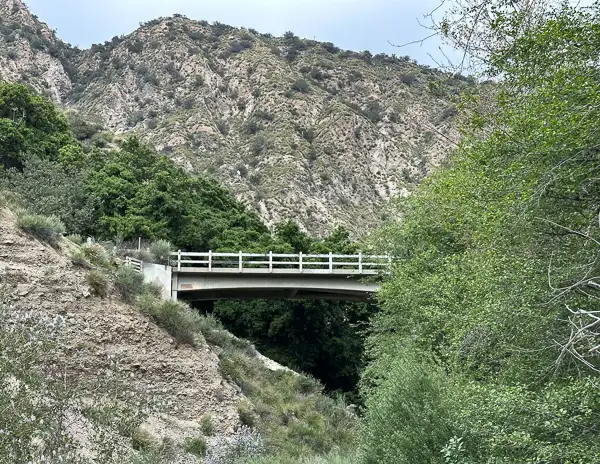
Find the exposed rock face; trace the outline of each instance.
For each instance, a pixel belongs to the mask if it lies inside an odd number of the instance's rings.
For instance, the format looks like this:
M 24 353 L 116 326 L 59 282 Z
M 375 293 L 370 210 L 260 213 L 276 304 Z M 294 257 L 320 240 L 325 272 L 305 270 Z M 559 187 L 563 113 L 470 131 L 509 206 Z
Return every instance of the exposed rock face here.
M 403 194 L 446 156 L 451 140 L 457 139 L 450 96 L 465 82 L 407 60 L 340 51 L 334 45 L 299 39 L 290 34 L 278 39 L 253 31 L 195 21 L 179 16 L 151 21 L 131 34 L 81 52 L 59 41 L 49 28 L 32 17 L 19 0 L 0 0 L 0 78 L 27 81 L 64 105 L 95 117 L 117 133 L 136 133 L 192 172 L 210 173 L 231 186 L 238 197 L 257 209 L 269 224 L 292 217 L 314 234 L 325 234 L 335 223 L 342 223 L 358 234 L 380 222 L 382 205 L 394 194 Z
M 0 79 L 11 81 L 23 81 L 28 82 L 39 91 L 56 101 L 61 102 L 67 97 L 72 87 L 71 79 L 66 69 L 68 69 L 67 61 L 72 49 L 57 38 L 54 33 L 46 24 L 39 21 L 33 16 L 21 0 L 0 0 Z

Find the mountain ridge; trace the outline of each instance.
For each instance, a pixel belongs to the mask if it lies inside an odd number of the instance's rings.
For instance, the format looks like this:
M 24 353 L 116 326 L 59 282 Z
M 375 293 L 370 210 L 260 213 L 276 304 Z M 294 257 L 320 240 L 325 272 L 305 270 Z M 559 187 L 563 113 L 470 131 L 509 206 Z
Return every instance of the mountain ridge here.
M 135 31 L 82 51 L 61 41 L 50 28 L 33 16 L 21 0 L 1 0 L 0 5 L 0 79 L 26 82 L 67 108 L 79 111 L 84 118 L 93 118 L 119 135 L 135 133 L 191 172 L 213 175 L 229 186 L 239 198 L 256 209 L 269 225 L 291 218 L 314 235 L 322 235 L 341 222 L 357 236 L 382 222 L 382 208 L 393 195 L 404 195 L 445 157 L 452 142 L 458 139 L 454 118 L 453 96 L 469 82 L 461 76 L 452 76 L 417 64 L 408 59 L 339 50 L 334 44 L 301 39 L 290 33 L 280 38 L 248 29 L 238 29 L 218 23 L 211 24 L 177 15 L 146 22 Z

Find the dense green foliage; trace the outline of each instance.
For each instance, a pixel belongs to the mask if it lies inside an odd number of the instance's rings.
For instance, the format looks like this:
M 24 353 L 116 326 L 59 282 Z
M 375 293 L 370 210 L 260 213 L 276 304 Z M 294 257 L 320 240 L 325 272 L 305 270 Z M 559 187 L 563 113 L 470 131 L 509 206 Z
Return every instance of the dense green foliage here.
M 8 167 L 19 166 L 24 153 L 33 154 L 42 159 L 58 161 L 61 155 L 61 150 L 66 150 L 76 145 L 65 118 L 50 101 L 32 92 L 24 85 L 0 84 L 0 141 L 2 148 L 0 155 L 0 164 Z
M 309 373 L 323 381 L 329 390 L 355 391 L 363 366 L 363 334 L 370 315 L 375 311 L 374 307 L 367 304 L 349 304 L 325 301 L 279 301 L 255 300 L 246 302 L 232 301 L 222 301 L 215 303 L 215 315 L 236 335 L 253 341 L 261 352 L 268 357 L 297 370 Z
M 524 30 L 523 14 L 510 14 L 498 7 L 487 38 L 492 46 L 489 73 L 502 77 L 492 114 L 475 100 L 466 101 L 476 111 L 450 166 L 429 178 L 414 196 L 397 204 L 402 223 L 389 225 L 380 232 L 381 244 L 402 259 L 381 292 L 382 311 L 374 319 L 367 349 L 372 359 L 363 380 L 368 409 L 364 437 L 364 461 L 394 463 L 600 463 L 600 390 L 599 321 L 591 311 L 597 311 L 600 242 L 598 225 L 600 157 L 599 144 L 600 72 L 597 65 L 600 20 L 598 3 L 588 11 L 565 8 L 536 17 L 535 26 Z
M 251 301 L 217 301 L 214 306 L 214 314 L 236 335 L 253 341 L 259 350 L 267 356 L 285 365 L 310 374 L 323 381 L 328 389 L 351 393 L 355 391 L 364 364 L 363 360 L 364 332 L 370 316 L 376 311 L 376 306 L 363 303 L 347 303 L 331 301 L 310 301 L 255 300 Z M 357 253 L 358 244 L 350 240 L 347 230 L 339 226 L 327 237 L 321 240 L 313 239 L 301 231 L 295 222 L 289 221 L 276 226 L 275 242 L 293 252 L 328 253 Z

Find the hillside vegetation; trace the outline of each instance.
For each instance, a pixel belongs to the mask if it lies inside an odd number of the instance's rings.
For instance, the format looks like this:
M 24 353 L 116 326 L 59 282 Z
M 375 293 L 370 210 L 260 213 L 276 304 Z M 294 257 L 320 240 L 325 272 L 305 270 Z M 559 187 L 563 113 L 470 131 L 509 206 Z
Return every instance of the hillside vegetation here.
M 177 16 L 148 22 L 132 33 L 80 51 L 64 43 L 45 25 L 32 16 L 20 0 L 0 0 L 0 78 L 28 83 L 65 107 L 73 108 L 114 132 L 136 134 L 190 172 L 215 174 L 233 190 L 237 198 L 252 206 L 270 226 L 293 216 L 310 234 L 323 236 L 340 223 L 350 227 L 354 235 L 380 223 L 384 215 L 380 208 L 396 193 L 405 194 L 443 159 L 456 136 L 454 120 L 457 110 L 453 99 L 469 80 L 416 64 L 408 58 L 340 50 L 334 44 L 302 39 L 290 32 L 282 37 Z M 85 129 L 99 139 L 91 124 Z
M 501 76 L 501 92 L 495 102 L 496 113 L 477 112 L 449 166 L 429 177 L 414 196 L 396 206 L 403 219 L 382 229 L 379 237 L 387 250 L 402 258 L 380 296 L 381 310 L 374 318 L 367 348 L 372 360 L 363 379 L 367 408 L 363 438 L 365 463 L 595 463 L 600 462 L 600 322 L 598 309 L 599 205 L 598 175 L 600 171 L 598 116 L 600 85 L 597 57 L 600 21 L 600 5 L 596 2 L 590 9 L 562 7 L 543 12 L 521 11 L 513 13 L 497 4 L 489 13 L 490 25 L 476 24 L 485 46 L 493 51 L 484 56 L 490 75 Z M 460 39 L 463 29 L 449 30 Z
M 0 447 L 0 463 L 36 461 L 51 453 L 68 462 L 197 462 L 205 457 L 213 464 L 228 464 L 234 459 L 261 455 L 289 459 L 322 455 L 339 448 L 349 449 L 356 444 L 358 426 L 356 414 L 340 400 L 327 397 L 319 381 L 284 368 L 270 372 L 252 345 L 229 334 L 213 316 L 203 316 L 182 303 L 160 301 L 155 288 L 144 283 L 141 275 L 121 266 L 118 250 L 124 242 L 141 234 L 155 241 L 140 258 L 163 263 L 174 246 L 222 250 L 291 251 L 356 250 L 346 230 L 338 228 L 322 241 L 305 235 L 293 221 L 282 223 L 272 235 L 255 212 L 248 210 L 214 179 L 189 175 L 151 147 L 134 138 L 104 146 L 74 137 L 74 124 L 50 102 L 21 84 L 0 84 L 0 148 L 3 154 L 0 181 L 0 298 L 2 379 L 10 388 L 0 390 L 0 410 L 17 409 L 19 416 L 3 425 Z M 313 356 L 344 360 L 327 380 L 335 381 L 335 372 L 348 371 L 339 388 L 349 391 L 356 389 L 362 351 L 361 336 L 343 316 L 346 307 L 336 303 L 322 303 L 323 314 L 306 324 L 321 341 L 349 347 L 340 354 L 324 346 L 313 347 Z M 272 344 L 263 344 L 291 366 L 319 372 L 313 360 L 302 365 L 302 352 L 284 353 Z M 285 321 L 295 305 L 279 304 L 281 332 L 297 330 L 298 319 Z M 267 323 L 267 316 L 255 311 L 256 321 Z M 95 243 L 82 245 L 86 235 L 95 236 Z M 250 306 L 236 304 L 235 311 L 243 314 Z M 40 397 L 49 402 L 48 407 L 35 407 Z M 308 338 L 299 334 L 289 339 L 297 343 Z M 326 322 L 330 331 L 318 331 Z
M 380 308 L 313 303 L 222 302 L 213 311 L 229 326 L 287 364 L 330 375 L 331 388 L 345 389 L 360 377 L 358 414 L 311 378 L 282 369 L 267 371 L 252 345 L 225 332 L 214 316 L 204 316 L 180 303 L 159 301 L 152 286 L 143 285 L 100 245 L 76 246 L 81 236 L 62 237 L 66 233 L 90 233 L 115 242 L 142 234 L 153 240 L 155 256 L 165 256 L 173 245 L 221 249 L 355 251 L 359 247 L 344 228 L 330 229 L 324 238 L 309 237 L 293 221 L 280 221 L 271 233 L 258 215 L 207 175 L 192 175 L 136 137 L 114 138 L 100 125 L 61 111 L 27 87 L 17 84 L 0 84 L 0 142 L 3 152 L 0 201 L 14 210 L 0 222 L 0 269 L 7 269 L 8 316 L 0 326 L 2 372 L 10 372 L 0 390 L 0 412 L 19 405 L 0 441 L 7 462 L 29 461 L 48 451 L 67 459 L 85 447 L 98 419 L 113 432 L 99 435 L 109 458 L 127 456 L 145 462 L 173 462 L 173 455 L 220 464 L 590 464 L 600 462 L 600 338 L 599 283 L 600 73 L 597 52 L 600 47 L 600 2 L 587 7 L 551 6 L 482 1 L 455 4 L 448 20 L 440 23 L 440 33 L 459 46 L 495 80 L 494 93 L 461 95 L 461 105 L 469 116 L 462 127 L 463 137 L 450 157 L 407 198 L 398 197 L 390 207 L 391 218 L 369 238 L 369 247 L 397 257 L 378 297 Z M 94 105 L 87 92 L 105 80 L 105 70 L 133 71 L 126 61 L 99 66 L 105 59 L 146 53 L 152 41 L 128 42 L 145 31 L 165 35 L 155 50 L 177 42 L 184 25 L 190 40 L 207 40 L 228 74 L 226 63 L 242 64 L 267 44 L 278 47 L 286 72 L 318 49 L 372 70 L 378 67 L 324 44 L 312 44 L 288 34 L 281 39 L 250 34 L 228 43 L 241 32 L 219 24 L 209 26 L 179 17 L 151 22 L 130 37 L 84 52 L 60 46 L 53 60 L 78 63 L 69 73 L 69 84 L 89 65 L 90 76 L 80 89 L 49 87 L 50 93 Z M 184 422 L 148 422 L 155 412 L 109 395 L 109 407 L 126 409 L 118 414 L 81 407 L 91 402 L 72 403 L 61 382 L 72 369 L 80 380 L 97 379 L 122 343 L 133 343 L 123 352 L 154 362 L 153 342 L 159 341 L 158 360 L 145 378 L 142 363 L 125 362 L 136 392 L 147 388 L 164 400 L 159 411 L 194 423 L 193 433 L 175 432 Z M 58 373 L 43 355 L 55 352 L 35 342 L 26 316 L 39 314 L 68 318 L 66 361 Z M 127 86 L 138 86 L 133 78 L 95 89 L 113 113 L 115 126 L 129 104 Z M 306 102 L 325 89 L 308 79 L 291 83 L 292 102 Z M 64 434 L 66 418 L 86 417 L 88 434 Z M 278 120 L 264 117 L 264 124 L 248 126 L 248 141 L 266 135 Z M 164 64 L 170 80 L 184 88 L 188 69 Z M 245 93 L 230 100 L 204 98 L 234 121 L 231 103 Z M 212 372 L 220 372 L 213 382 L 189 372 L 202 365 Z M 20 3 L 4 0 L 12 16 L 28 19 Z M 369 122 L 384 136 L 389 113 Z M 314 147 L 320 135 L 303 129 L 302 138 Z M 166 76 L 159 74 L 142 87 L 153 90 Z M 93 384 L 96 401 L 104 399 L 104 383 Z M 78 455 L 83 461 L 110 462 L 101 455 Z M 63 276 L 74 286 L 67 292 L 55 287 Z M 363 366 L 362 337 L 367 320 L 366 362 Z M 70 262 L 50 247 L 71 249 Z M 132 306 L 113 304 L 112 293 L 117 293 Z M 413 64 L 392 60 L 389 72 Z M 188 59 L 209 59 L 186 50 Z M 341 90 L 329 100 L 340 106 Z M 181 388 L 168 390 L 173 380 L 181 381 Z M 152 139 L 152 133 L 138 126 L 141 135 Z M 249 103 L 235 114 L 254 111 Z M 223 146 L 215 142 L 213 152 L 223 153 Z M 252 72 L 237 82 L 252 82 Z M 322 142 L 337 140 L 330 132 Z M 50 246 L 27 239 L 33 235 Z M 54 38 L 41 27 L 41 37 Z

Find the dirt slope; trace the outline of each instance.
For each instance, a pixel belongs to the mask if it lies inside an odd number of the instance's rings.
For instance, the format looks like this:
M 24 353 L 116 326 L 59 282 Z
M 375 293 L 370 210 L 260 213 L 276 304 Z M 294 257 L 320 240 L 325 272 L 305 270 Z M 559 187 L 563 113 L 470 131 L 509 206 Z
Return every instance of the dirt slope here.
M 62 316 L 64 323 L 62 355 L 56 361 L 83 385 L 93 386 L 117 365 L 119 372 L 128 378 L 125 393 L 133 397 L 145 398 L 152 397 L 161 412 L 151 414 L 144 427 L 157 437 L 168 437 L 175 442 L 181 442 L 187 436 L 198 435 L 200 417 L 207 413 L 216 418 L 218 434 L 231 434 L 238 423 L 236 404 L 241 398 L 235 387 L 224 381 L 218 370 L 218 356 L 207 344 L 196 348 L 176 345 L 166 332 L 156 326 L 134 308 L 112 298 L 102 299 L 90 296 L 86 281 L 86 271 L 76 267 L 62 254 L 30 237 L 18 229 L 10 212 L 0 210 L 0 275 L 8 293 L 9 302 L 14 311 L 53 317 Z M 192 459 L 188 454 L 180 463 Z

